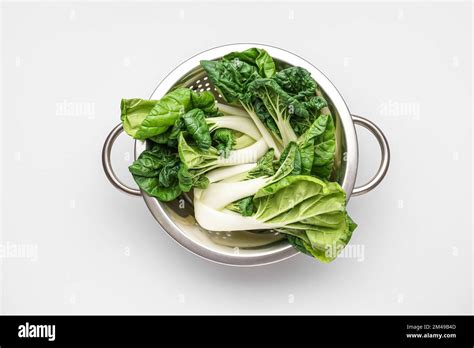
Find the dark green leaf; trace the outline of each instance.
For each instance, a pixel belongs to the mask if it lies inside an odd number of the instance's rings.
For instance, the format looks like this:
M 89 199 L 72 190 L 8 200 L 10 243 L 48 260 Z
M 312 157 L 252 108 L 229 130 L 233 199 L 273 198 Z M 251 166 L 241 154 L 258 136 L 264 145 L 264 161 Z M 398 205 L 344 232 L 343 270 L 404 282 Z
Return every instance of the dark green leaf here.
M 134 178 L 139 187 L 150 196 L 158 198 L 158 200 L 166 202 L 171 201 L 177 198 L 182 192 L 178 185 L 169 187 L 165 187 L 161 186 L 157 177 L 150 178 L 146 177 L 138 176 L 134 175 Z
M 207 187 L 209 183 L 208 178 L 204 176 L 200 176 L 196 175 L 193 171 L 188 170 L 185 165 L 181 164 L 178 174 L 179 186 L 183 192 L 188 192 L 194 187 L 203 189 Z
M 244 216 L 251 216 L 254 212 L 253 197 L 249 196 L 232 203 L 232 204 L 227 207 L 229 209 L 238 213 L 239 213 Z
M 316 83 L 307 70 L 303 68 L 299 67 L 291 67 L 281 71 L 276 74 L 273 78 L 282 89 L 288 94 L 294 98 L 298 100 L 303 100 L 308 97 L 314 96 L 316 92 Z
M 253 105 L 254 106 L 254 110 L 259 119 L 265 124 L 267 128 L 275 134 L 280 137 L 281 135 L 279 130 L 273 118 L 269 113 L 261 99 L 257 98 L 255 98 Z
M 335 130 L 333 120 L 331 115 L 327 115 L 328 117 L 327 123 L 324 132 L 320 135 L 315 137 L 314 140 L 315 145 L 314 150 L 315 155 L 312 169 L 311 173 L 314 175 L 324 179 L 328 179 L 331 177 L 336 147 Z
M 274 75 L 276 71 L 275 63 L 272 58 L 265 50 L 257 48 L 251 48 L 241 52 L 233 52 L 226 55 L 224 57 L 225 60 L 234 61 L 241 61 L 254 66 L 257 68 L 258 72 L 261 77 L 270 77 Z
M 205 115 L 203 111 L 199 109 L 192 109 L 182 116 L 182 120 L 183 120 L 187 130 L 194 140 L 199 148 L 203 150 L 207 150 L 211 145 L 211 137 L 208 125 L 205 119 Z
M 271 176 L 275 174 L 275 170 L 273 160 L 274 162 L 274 149 L 269 149 L 266 154 L 259 159 L 256 167 L 249 171 L 247 176 L 249 179 L 264 176 Z
M 232 103 L 241 101 L 244 97 L 248 83 L 260 77 L 256 67 L 242 61 L 234 61 L 221 60 L 217 61 L 200 61 L 201 65 L 207 73 L 209 78 L 227 102 Z
M 193 91 L 191 95 L 192 105 L 193 103 L 193 108 L 201 109 L 208 116 L 216 116 L 218 113 L 218 109 L 216 105 L 214 95 L 210 91 L 196 92 Z
M 299 148 L 298 147 L 295 142 L 290 142 L 285 148 L 281 154 L 279 161 L 280 166 L 286 161 L 288 156 L 292 156 L 292 169 L 290 173 L 292 175 L 300 175 L 302 171 L 302 160 Z
M 228 157 L 235 144 L 235 140 L 234 135 L 232 130 L 224 128 L 220 128 L 222 129 L 217 129 L 213 134 L 213 139 L 216 144 L 215 147 L 219 152 L 222 155 L 226 158 Z

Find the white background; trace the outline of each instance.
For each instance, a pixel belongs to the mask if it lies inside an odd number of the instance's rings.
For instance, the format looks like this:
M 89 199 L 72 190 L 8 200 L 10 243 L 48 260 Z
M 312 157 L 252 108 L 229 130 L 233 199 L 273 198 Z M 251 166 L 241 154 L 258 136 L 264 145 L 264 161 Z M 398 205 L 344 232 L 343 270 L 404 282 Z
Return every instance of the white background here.
M 377 3 L 194 2 L 126 3 L 90 2 L 85 4 L 52 2 L 26 3 L 2 2 L 1 214 L 2 247 L 33 245 L 38 253 L 23 258 L 2 255 L 2 313 L 104 313 L 168 314 L 173 313 L 306 313 L 310 314 L 373 313 L 472 313 L 472 5 L 468 3 Z M 392 161 L 389 173 L 381 185 L 372 193 L 351 199 L 349 211 L 359 225 L 350 244 L 364 248 L 363 258 L 342 258 L 325 265 L 303 255 L 269 266 L 248 269 L 225 267 L 200 259 L 177 245 L 159 227 L 140 198 L 129 197 L 115 190 L 107 181 L 101 169 L 100 152 L 105 135 L 119 122 L 120 98 L 148 97 L 162 78 L 178 64 L 193 54 L 218 45 L 237 42 L 261 42 L 290 50 L 312 62 L 330 78 L 343 95 L 352 112 L 370 118 L 382 128 L 391 144 Z M 365 131 L 358 129 L 360 146 L 359 184 L 368 179 L 375 171 L 380 157 L 376 141 Z M 126 168 L 132 159 L 132 141 L 122 136 L 114 152 L 114 164 L 123 179 L 132 182 Z M 65 111 L 64 105 L 74 106 L 72 112 Z

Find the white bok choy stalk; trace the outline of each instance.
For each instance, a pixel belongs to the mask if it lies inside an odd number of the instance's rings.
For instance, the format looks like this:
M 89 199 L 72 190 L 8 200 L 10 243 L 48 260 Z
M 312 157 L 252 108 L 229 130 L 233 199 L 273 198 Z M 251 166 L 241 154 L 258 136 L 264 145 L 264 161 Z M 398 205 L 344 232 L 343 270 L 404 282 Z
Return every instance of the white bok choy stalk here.
M 269 148 L 263 138 L 261 138 L 251 145 L 241 149 L 235 150 L 231 150 L 228 157 L 226 158 L 220 154 L 216 148 L 212 147 L 207 150 L 202 150 L 195 146 L 188 144 L 182 134 L 180 134 L 178 142 L 178 150 L 180 159 L 187 169 L 193 171 L 195 175 L 199 176 L 213 169 L 226 166 L 231 166 L 249 163 L 254 163 L 266 153 Z
M 243 164 L 231 166 L 223 167 L 211 171 L 206 174 L 210 184 L 211 183 L 217 182 L 240 174 L 245 173 L 253 169 L 257 166 L 257 163 L 246 163 L 248 164 Z
M 205 189 L 200 192 L 200 203 L 217 210 L 224 208 L 233 202 L 249 196 L 253 196 L 258 191 L 262 188 L 275 182 L 285 177 L 293 171 L 295 163 L 295 158 L 299 153 L 296 143 L 291 143 L 286 156 L 278 169 L 273 175 L 267 175 L 273 171 L 272 161 L 274 154 L 273 149 L 266 154 L 259 162 L 255 168 L 243 174 L 239 174 L 240 181 L 229 180 L 228 182 L 220 182 L 212 183 Z
M 240 214 L 226 209 L 222 210 L 217 210 L 206 205 L 199 199 L 201 189 L 194 189 L 194 209 L 195 217 L 200 226 L 211 231 L 228 231 L 245 230 L 268 229 L 276 228 L 281 226 L 281 224 L 269 224 L 258 220 L 252 216 L 243 216 Z
M 256 140 L 260 139 L 262 137 L 259 131 L 251 119 L 247 117 L 235 116 L 221 116 L 217 117 L 210 117 L 206 118 L 206 122 L 209 127 L 209 131 L 212 132 L 217 129 L 222 128 L 226 128 L 230 129 L 246 134 L 252 138 Z
M 242 105 L 248 113 L 250 117 L 255 124 L 267 144 L 269 148 L 273 148 L 275 151 L 275 156 L 277 159 L 280 158 L 281 152 L 280 148 L 274 138 L 270 132 L 259 118 L 256 113 L 251 106 L 242 102 Z
M 304 241 L 303 245 L 317 257 L 329 262 L 327 256 L 318 254 L 335 243 L 339 246 L 345 245 L 349 240 L 355 225 L 346 213 L 344 191 L 336 182 L 329 182 L 306 175 L 289 175 L 272 184 L 260 189 L 252 198 L 254 207 L 252 216 L 244 216 L 236 212 L 226 209 L 219 210 L 204 204 L 202 194 L 204 190 L 195 189 L 194 207 L 196 220 L 203 228 L 213 231 L 231 231 L 265 229 L 271 229 L 294 236 Z
M 226 115 L 234 115 L 248 118 L 250 117 L 249 115 L 244 109 L 229 105 L 220 103 L 216 103 L 216 105 L 219 111 L 220 111 Z

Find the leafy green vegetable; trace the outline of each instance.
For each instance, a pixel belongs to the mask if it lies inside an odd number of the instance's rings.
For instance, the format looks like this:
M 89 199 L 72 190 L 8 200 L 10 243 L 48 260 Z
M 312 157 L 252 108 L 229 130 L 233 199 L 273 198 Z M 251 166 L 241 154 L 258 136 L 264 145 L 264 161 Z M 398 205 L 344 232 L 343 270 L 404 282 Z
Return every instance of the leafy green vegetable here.
M 209 78 L 219 90 L 222 96 L 230 103 L 238 103 L 243 99 L 246 92 L 246 87 L 248 83 L 260 77 L 258 73 L 257 68 L 247 63 L 240 61 L 229 61 L 225 60 L 217 61 L 204 61 L 199 62 L 207 73 Z
M 297 147 L 296 143 L 292 142 L 288 144 L 288 145 L 283 151 L 279 160 L 280 163 L 284 163 L 286 159 L 286 157 L 292 155 L 293 157 L 293 168 L 291 172 L 292 175 L 297 175 L 301 174 L 302 170 L 302 158 L 300 149 Z
M 223 155 L 227 159 L 236 142 L 234 136 L 233 131 L 229 129 L 223 128 L 221 129 L 217 129 L 213 134 L 213 139 L 216 144 L 216 148 L 222 156 Z
M 319 243 L 319 248 L 314 248 L 309 241 L 309 238 L 305 237 L 304 234 L 299 234 L 298 231 L 294 231 L 295 235 L 289 234 L 286 235 L 288 242 L 299 251 L 303 253 L 316 258 L 325 263 L 333 261 L 337 256 L 349 242 L 353 232 L 356 229 L 357 225 L 348 215 L 346 216 L 347 230 L 343 233 L 339 234 L 338 238 L 332 235 L 331 241 L 325 244 L 324 241 Z M 324 234 L 320 236 L 324 239 Z M 296 235 L 300 235 L 300 237 L 296 237 Z
M 355 226 L 350 223 L 350 219 L 345 211 L 345 193 L 337 183 L 328 183 L 309 176 L 288 176 L 278 182 L 259 191 L 254 198 L 254 202 L 257 211 L 255 215 L 257 219 L 264 219 L 266 223 L 285 223 L 285 227 L 277 229 L 281 232 L 293 234 L 302 240 L 305 249 L 315 257 L 324 262 L 328 262 L 334 259 L 340 251 L 349 241 Z
M 169 163 L 175 163 L 177 158 L 168 147 L 156 144 L 152 148 L 141 153 L 137 160 L 129 167 L 130 172 L 135 175 L 139 176 L 148 177 L 154 177 L 158 176 L 163 167 Z
M 274 75 L 276 71 L 275 63 L 272 58 L 265 50 L 257 48 L 251 48 L 242 52 L 233 52 L 226 55 L 224 57 L 225 60 L 232 61 L 236 64 L 238 64 L 239 60 L 248 64 L 255 66 L 260 76 L 265 77 L 270 77 Z
M 247 135 L 245 134 L 241 134 L 237 136 L 235 135 L 234 134 L 235 142 L 234 149 L 241 149 L 251 145 L 255 143 L 255 140 Z
M 299 67 L 290 67 L 277 73 L 273 78 L 273 79 L 281 88 L 284 91 L 289 95 L 298 100 L 304 100 L 315 95 L 316 91 L 316 83 L 307 70 L 303 68 Z
M 277 136 L 278 137 L 275 138 L 280 139 L 281 135 L 280 131 L 277 126 L 272 116 L 271 116 L 262 100 L 258 98 L 255 98 L 253 105 L 255 113 L 262 122 L 271 132 Z
M 243 216 L 231 211 L 221 211 L 205 203 L 203 192 L 198 192 L 194 202 L 196 218 L 201 226 L 207 229 L 217 231 L 264 229 L 274 229 L 282 233 L 289 234 L 301 240 L 295 243 L 300 250 L 304 250 L 325 263 L 333 260 L 348 242 L 355 226 L 347 215 L 345 208 L 345 193 L 337 183 L 328 182 L 306 175 L 290 175 L 260 189 L 253 197 L 253 204 L 255 213 L 251 216 Z M 233 207 L 239 212 L 246 211 L 238 204 L 247 204 L 238 202 Z M 296 238 L 290 238 L 294 242 Z
M 154 137 L 166 132 L 170 126 L 173 126 L 179 118 L 187 112 L 193 109 L 200 109 L 210 116 L 216 116 L 218 112 L 213 94 L 207 91 L 200 93 L 192 91 L 186 88 L 178 88 L 166 94 L 161 100 L 123 99 L 121 105 L 121 118 L 125 132 L 136 139 L 143 140 Z M 163 140 L 160 137 L 155 139 Z
M 194 92 L 191 93 L 191 100 L 193 108 L 201 109 L 206 115 L 211 116 L 217 116 L 219 112 L 218 107 L 217 109 L 216 102 L 214 96 L 211 92 L 207 91 L 200 92 L 202 93 Z
M 150 177 L 134 176 L 134 178 L 139 187 L 150 196 L 158 198 L 158 200 L 165 202 L 171 201 L 177 198 L 182 192 L 179 186 L 164 187 L 160 185 L 159 178 L 155 177 Z
M 290 117 L 298 110 L 303 109 L 303 106 L 295 99 L 289 95 L 272 79 L 258 79 L 249 84 L 249 92 L 258 96 L 263 102 L 268 112 L 272 117 L 278 129 L 281 136 L 281 143 L 285 146 L 292 141 L 296 141 L 297 137 L 290 123 Z
M 201 65 L 207 73 L 209 78 L 213 83 L 227 102 L 242 105 L 250 116 L 267 144 L 268 148 L 274 148 L 277 159 L 280 154 L 280 149 L 271 134 L 256 114 L 254 107 L 255 96 L 248 92 L 248 87 L 250 83 L 262 77 L 255 66 L 248 63 L 242 60 L 231 61 L 224 59 L 216 61 L 200 61 Z
M 146 101 L 138 99 L 123 99 L 121 108 L 122 112 L 121 117 L 125 131 L 134 138 L 143 140 L 165 132 L 169 126 L 172 126 L 178 118 L 192 107 L 191 98 L 192 91 L 185 88 L 179 88 L 164 96 L 163 98 L 157 101 Z
M 129 168 L 138 186 L 149 195 L 157 198 L 162 201 L 169 201 L 178 197 L 183 192 L 179 186 L 178 173 L 180 166 L 179 158 L 166 146 L 155 144 L 151 149 L 145 150 Z
M 124 130 L 128 134 L 134 138 L 139 139 L 144 139 L 144 137 L 141 133 L 141 126 L 143 122 L 150 113 L 155 106 L 158 101 L 152 100 L 134 99 L 122 99 L 121 104 L 121 118 Z M 165 128 L 160 128 L 158 134 L 164 129 Z
M 135 139 L 149 140 L 148 147 L 129 168 L 138 186 L 147 194 L 165 202 L 176 199 L 182 193 L 194 189 L 194 208 L 196 221 L 205 229 L 216 231 L 271 230 L 284 234 L 290 244 L 298 250 L 323 262 L 331 262 L 349 241 L 356 225 L 347 214 L 345 192 L 334 180 L 332 173 L 336 145 L 335 126 L 331 111 L 322 91 L 308 71 L 300 67 L 292 67 L 280 61 L 276 62 L 264 49 L 251 48 L 242 52 L 232 52 L 215 61 L 200 61 L 209 78 L 227 103 L 217 104 L 212 92 L 199 93 L 186 88 L 173 89 L 159 100 L 123 99 L 121 103 L 121 118 L 124 130 Z
M 301 135 L 298 140 L 298 143 L 301 155 L 302 164 L 301 173 L 307 175 L 311 173 L 313 166 L 315 154 L 314 143 L 314 138 L 321 136 L 325 132 L 328 122 L 330 119 L 330 115 L 322 115 L 317 118 L 304 134 Z
M 200 109 L 192 109 L 182 116 L 185 126 L 187 130 L 194 140 L 200 149 L 205 150 L 209 149 L 211 145 L 211 137 L 210 133 L 205 117 L 204 112 Z
M 238 182 L 261 177 L 265 177 L 265 178 L 274 176 L 276 173 L 276 169 L 274 163 L 274 150 L 270 149 L 265 155 L 261 157 L 255 165 L 251 168 L 247 170 L 225 178 L 222 182 Z M 278 165 L 283 165 L 283 162 L 278 162 Z M 288 173 L 291 171 L 290 169 Z
M 253 198 L 252 196 L 248 196 L 230 204 L 226 208 L 232 211 L 239 213 L 243 216 L 251 216 L 254 212 Z
M 336 149 L 335 129 L 333 121 L 331 115 L 327 115 L 328 118 L 325 130 L 322 134 L 315 137 L 314 140 L 315 145 L 314 150 L 314 159 L 311 174 L 324 179 L 329 179 L 331 175 L 334 161 L 334 157 Z
M 297 159 L 299 154 L 296 144 L 291 143 L 282 163 L 280 163 L 278 169 L 271 176 L 265 175 L 271 171 L 273 173 L 273 164 L 268 162 L 268 158 L 272 153 L 267 153 L 262 160 L 258 162 L 255 168 L 245 173 L 240 174 L 235 177 L 230 178 L 224 181 L 210 184 L 201 194 L 201 202 L 211 208 L 221 209 L 236 201 L 248 196 L 252 196 L 262 188 L 275 182 L 291 174 L 296 170 L 299 163 Z
M 170 140 L 170 136 L 172 132 L 172 128 L 169 128 L 166 132 L 159 134 L 149 138 L 147 139 L 153 141 L 154 143 L 161 144 L 168 144 Z
M 307 71 L 301 68 L 289 68 L 277 73 L 272 79 L 258 79 L 249 84 L 248 89 L 249 93 L 257 96 L 264 104 L 268 112 L 272 117 L 278 129 L 281 142 L 285 146 L 292 141 L 296 141 L 297 137 L 290 121 L 291 117 L 295 116 L 303 119 L 309 119 L 311 114 L 304 102 L 300 101 L 304 98 L 316 92 L 315 83 Z M 308 81 L 302 83 L 303 77 Z M 307 120 L 303 121 L 309 124 L 312 122 Z M 294 82 L 291 78 L 297 79 Z M 270 123 L 266 122 L 267 126 Z
M 226 158 L 220 155 L 219 151 L 215 148 L 211 146 L 208 150 L 202 150 L 195 146 L 189 144 L 181 133 L 179 139 L 178 150 L 181 161 L 188 169 L 196 171 L 196 175 L 201 175 L 210 170 L 223 166 L 229 166 L 247 163 L 252 163 L 262 156 L 268 149 L 265 143 L 262 139 L 247 147 L 242 149 L 230 151 L 229 156 Z
M 274 167 L 274 161 L 273 163 L 274 155 L 274 150 L 270 149 L 265 155 L 261 157 L 257 163 L 257 166 L 248 172 L 247 178 L 255 178 L 263 176 L 273 176 L 276 171 Z M 283 160 L 280 160 L 280 164 L 283 165 Z
M 178 179 L 180 188 L 184 192 L 189 192 L 193 187 L 203 189 L 207 187 L 209 183 L 208 177 L 196 175 L 192 172 L 187 169 L 185 165 L 181 165 L 178 174 Z

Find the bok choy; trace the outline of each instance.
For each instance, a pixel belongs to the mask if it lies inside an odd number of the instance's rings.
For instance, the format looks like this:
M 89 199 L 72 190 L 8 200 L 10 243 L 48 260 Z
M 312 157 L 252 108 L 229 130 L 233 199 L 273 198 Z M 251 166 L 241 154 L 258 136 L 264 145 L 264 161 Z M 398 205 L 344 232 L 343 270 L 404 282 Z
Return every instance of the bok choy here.
M 226 102 L 219 103 L 211 92 L 198 92 L 185 88 L 175 88 L 159 100 L 123 99 L 121 103 L 121 118 L 124 131 L 136 140 L 147 140 L 147 148 L 128 169 L 143 192 L 165 202 L 175 200 L 184 193 L 192 193 L 195 219 L 202 228 L 212 231 L 222 231 L 235 233 L 271 231 L 286 236 L 286 240 L 298 250 L 323 262 L 331 262 L 349 241 L 356 225 L 346 213 L 346 193 L 335 180 L 333 167 L 337 144 L 334 120 L 323 92 L 307 70 L 300 67 L 290 67 L 277 63 L 264 49 L 252 48 L 242 52 L 232 52 L 217 60 L 200 62 L 210 81 Z

